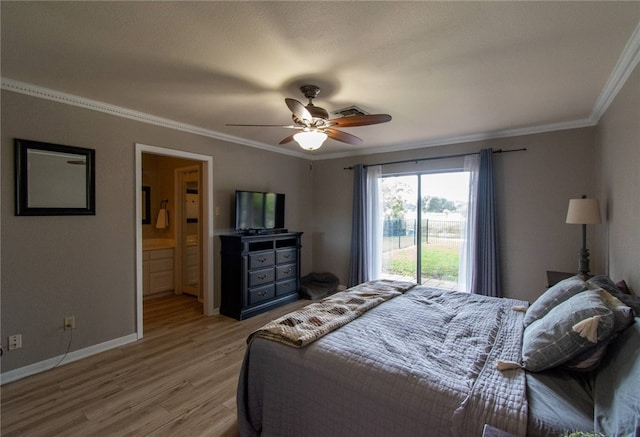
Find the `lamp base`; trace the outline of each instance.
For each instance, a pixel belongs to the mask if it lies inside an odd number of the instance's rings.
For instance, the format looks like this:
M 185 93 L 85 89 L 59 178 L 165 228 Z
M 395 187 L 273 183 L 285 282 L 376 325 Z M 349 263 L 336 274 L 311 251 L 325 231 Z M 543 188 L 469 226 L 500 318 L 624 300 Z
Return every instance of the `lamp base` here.
M 578 271 L 581 276 L 588 277 L 589 275 L 589 250 L 585 248 L 581 248 L 579 252 L 580 257 L 579 260 L 579 267 Z

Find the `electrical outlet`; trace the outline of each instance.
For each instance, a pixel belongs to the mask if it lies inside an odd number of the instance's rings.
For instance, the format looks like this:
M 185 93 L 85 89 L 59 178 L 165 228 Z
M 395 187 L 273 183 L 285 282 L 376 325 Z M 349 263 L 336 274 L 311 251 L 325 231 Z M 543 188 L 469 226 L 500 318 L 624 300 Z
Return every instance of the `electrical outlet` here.
M 8 337 L 8 346 L 9 350 L 13 350 L 18 349 L 22 347 L 22 334 L 16 334 Z
M 71 329 L 75 329 L 76 325 L 75 324 L 75 316 L 66 316 L 64 319 L 64 330 Z

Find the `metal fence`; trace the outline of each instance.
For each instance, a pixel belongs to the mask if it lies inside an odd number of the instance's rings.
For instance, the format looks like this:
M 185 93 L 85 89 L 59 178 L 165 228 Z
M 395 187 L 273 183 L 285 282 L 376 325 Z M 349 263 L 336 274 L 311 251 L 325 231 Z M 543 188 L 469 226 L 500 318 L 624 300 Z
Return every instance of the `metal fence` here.
M 463 222 L 456 220 L 423 219 L 421 237 L 423 243 L 443 245 L 449 247 L 459 247 L 461 241 L 463 236 Z M 383 252 L 406 248 L 417 245 L 417 220 L 391 219 L 384 221 L 383 230 Z

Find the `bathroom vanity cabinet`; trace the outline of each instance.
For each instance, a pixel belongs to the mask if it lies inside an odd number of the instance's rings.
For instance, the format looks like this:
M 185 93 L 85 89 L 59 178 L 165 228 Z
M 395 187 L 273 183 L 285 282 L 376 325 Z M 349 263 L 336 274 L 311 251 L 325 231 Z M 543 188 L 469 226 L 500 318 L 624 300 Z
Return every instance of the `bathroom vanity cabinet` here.
M 145 296 L 174 290 L 175 286 L 174 281 L 174 248 L 163 248 L 165 249 L 143 250 L 143 295 Z
M 299 299 L 301 231 L 281 233 L 249 235 L 235 234 L 221 235 L 221 314 L 242 320 Z

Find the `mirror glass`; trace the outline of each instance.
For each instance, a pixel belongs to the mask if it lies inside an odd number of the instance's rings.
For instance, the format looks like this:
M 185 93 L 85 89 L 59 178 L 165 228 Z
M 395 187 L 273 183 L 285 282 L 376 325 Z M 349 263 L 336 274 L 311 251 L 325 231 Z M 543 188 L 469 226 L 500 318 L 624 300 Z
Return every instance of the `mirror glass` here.
M 94 150 L 26 140 L 16 139 L 15 146 L 16 215 L 95 215 L 95 189 Z
M 86 183 L 86 169 L 87 161 L 86 156 L 74 154 L 60 153 L 34 149 L 27 149 L 27 166 L 28 208 L 49 208 L 53 207 L 70 208 L 87 208 Z
M 182 184 L 182 224 L 180 228 L 182 245 L 182 254 L 183 258 L 182 263 L 182 292 L 201 297 L 201 251 L 199 242 L 201 232 L 200 219 L 199 171 L 187 169 L 181 172 Z
M 150 207 L 150 201 L 151 197 L 150 190 L 150 186 L 142 186 L 142 195 L 141 199 L 142 205 L 141 204 L 142 218 L 142 224 L 151 224 Z

